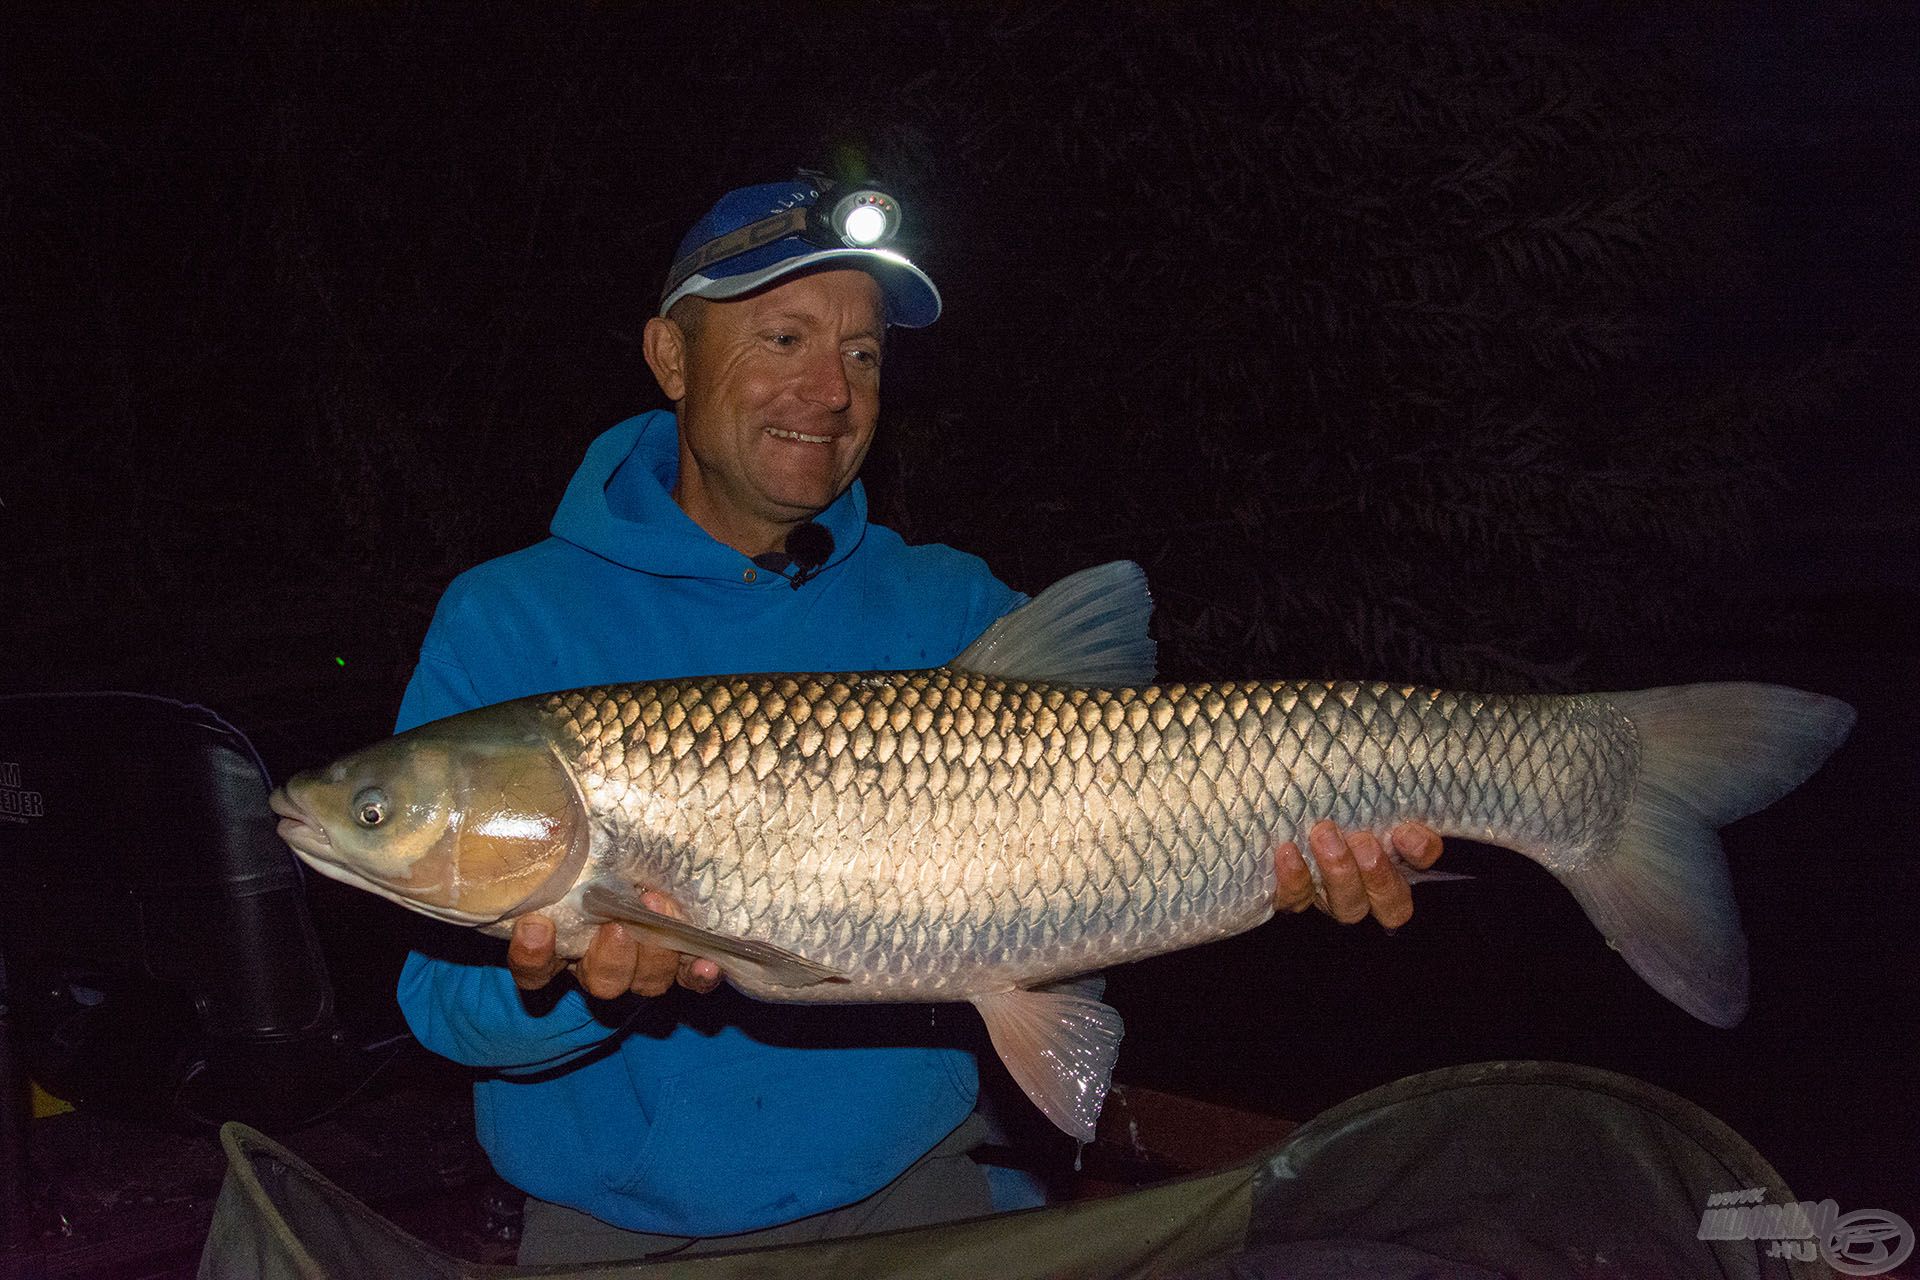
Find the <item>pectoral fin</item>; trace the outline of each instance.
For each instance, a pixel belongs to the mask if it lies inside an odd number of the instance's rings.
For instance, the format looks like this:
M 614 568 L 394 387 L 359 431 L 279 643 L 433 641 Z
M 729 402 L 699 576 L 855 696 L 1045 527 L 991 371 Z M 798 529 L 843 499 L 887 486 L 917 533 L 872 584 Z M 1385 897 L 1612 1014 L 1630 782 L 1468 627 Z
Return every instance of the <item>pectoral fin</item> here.
M 646 908 L 632 888 L 599 881 L 585 888 L 580 904 L 589 915 L 622 923 L 655 945 L 713 960 L 725 972 L 749 976 L 766 985 L 797 987 L 848 980 L 842 973 L 765 942 L 724 935 Z
M 1097 1117 L 1109 1087 L 1124 1024 L 1117 1011 L 1086 994 L 1085 980 L 1052 988 L 1008 991 L 972 997 L 987 1025 L 992 1043 L 1011 1074 L 1035 1104 L 1060 1129 L 1082 1143 L 1093 1141 Z
M 1470 874 L 1417 868 L 1395 858 L 1394 865 L 1409 886 L 1424 883 L 1467 882 L 1473 881 L 1476 877 Z

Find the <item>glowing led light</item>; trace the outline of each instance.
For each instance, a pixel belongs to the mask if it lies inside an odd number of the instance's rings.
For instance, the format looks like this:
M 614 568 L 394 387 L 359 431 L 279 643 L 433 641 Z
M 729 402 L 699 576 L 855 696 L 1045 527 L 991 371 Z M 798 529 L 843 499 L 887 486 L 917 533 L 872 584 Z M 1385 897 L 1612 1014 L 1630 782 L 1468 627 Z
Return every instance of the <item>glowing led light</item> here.
M 346 664 L 343 657 L 337 656 L 333 659 L 338 666 L 343 668 Z
M 888 220 L 881 210 L 871 205 L 861 205 L 850 211 L 845 219 L 845 237 L 854 244 L 863 246 L 877 243 L 885 234 Z

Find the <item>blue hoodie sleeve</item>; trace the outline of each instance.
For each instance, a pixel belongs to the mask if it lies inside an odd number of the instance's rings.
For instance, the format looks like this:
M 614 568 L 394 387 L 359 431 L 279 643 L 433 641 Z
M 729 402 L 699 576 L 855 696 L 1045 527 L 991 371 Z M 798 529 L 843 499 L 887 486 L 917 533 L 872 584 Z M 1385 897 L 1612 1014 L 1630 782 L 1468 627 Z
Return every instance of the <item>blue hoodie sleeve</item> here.
M 592 1016 L 578 990 L 568 990 L 551 1009 L 538 1015 L 528 1008 L 505 966 L 456 963 L 415 952 L 406 957 L 397 986 L 397 1002 L 414 1037 L 429 1050 L 466 1066 L 496 1069 L 544 1067 L 600 1044 L 611 1030 Z M 472 677 L 449 643 L 465 610 L 450 606 L 452 591 L 435 616 L 401 703 L 395 733 L 485 704 Z
M 483 705 L 466 670 L 454 662 L 423 652 L 403 695 L 394 730 L 397 734 L 426 723 Z
M 394 730 L 396 735 L 428 722 L 486 705 L 469 665 L 459 657 L 464 640 L 482 638 L 486 625 L 470 605 L 466 574 L 451 583 L 439 601 L 423 641 L 417 664 L 404 691 Z
M 412 952 L 403 965 L 397 987 L 398 1004 L 414 1037 L 431 1051 L 466 1066 L 506 1071 L 550 1067 L 602 1043 L 614 1030 L 593 1017 L 578 989 L 568 989 L 548 1012 L 536 1014 L 528 1009 L 507 968 L 493 965 L 460 964 Z

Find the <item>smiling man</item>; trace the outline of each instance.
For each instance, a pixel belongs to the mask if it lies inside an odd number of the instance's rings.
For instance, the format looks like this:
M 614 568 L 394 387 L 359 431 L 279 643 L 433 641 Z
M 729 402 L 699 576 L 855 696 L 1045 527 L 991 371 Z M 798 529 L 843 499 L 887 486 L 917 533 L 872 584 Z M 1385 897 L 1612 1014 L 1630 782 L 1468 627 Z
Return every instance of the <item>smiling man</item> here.
M 876 430 L 886 327 L 930 325 L 941 309 L 933 282 L 901 254 L 837 237 L 812 177 L 730 192 L 684 238 L 643 344 L 648 365 L 674 408 L 627 419 L 595 440 L 564 495 L 547 540 L 461 574 L 442 597 L 402 705 L 397 729 L 527 694 L 594 684 L 737 672 L 912 669 L 942 665 L 1021 599 L 977 558 L 940 545 L 914 546 L 868 520 L 858 472 Z M 479 1137 L 501 1175 L 528 1193 L 522 1262 L 584 1262 L 770 1244 L 910 1226 L 989 1211 L 986 1179 L 965 1153 L 980 1140 L 976 1068 L 963 1021 L 912 1008 L 764 1005 L 721 990 L 713 963 L 641 945 L 617 925 L 602 926 L 584 957 L 569 965 L 555 958 L 551 923 L 536 914 L 518 920 L 503 968 L 412 954 L 398 986 L 402 1010 L 423 1045 L 486 1072 L 474 1086 Z M 1275 907 L 1298 911 L 1317 901 L 1336 918 L 1401 924 L 1412 911 L 1408 887 L 1375 840 L 1321 824 L 1310 835 L 1322 874 L 1321 898 L 1292 845 L 1276 852 Z M 1432 831 L 1408 826 L 1393 840 L 1412 865 L 1429 866 L 1440 850 Z M 675 913 L 674 902 L 652 893 L 648 906 Z M 867 197 L 835 192 L 836 210 Z M 867 206 L 898 216 L 887 196 Z
M 873 439 L 878 413 L 885 307 L 877 279 L 863 270 L 829 268 L 726 304 L 691 296 L 676 303 L 671 319 L 651 320 L 645 334 L 646 358 L 680 418 L 680 469 L 670 496 L 691 519 L 724 544 L 755 554 L 781 546 L 793 527 L 814 518 L 850 487 Z

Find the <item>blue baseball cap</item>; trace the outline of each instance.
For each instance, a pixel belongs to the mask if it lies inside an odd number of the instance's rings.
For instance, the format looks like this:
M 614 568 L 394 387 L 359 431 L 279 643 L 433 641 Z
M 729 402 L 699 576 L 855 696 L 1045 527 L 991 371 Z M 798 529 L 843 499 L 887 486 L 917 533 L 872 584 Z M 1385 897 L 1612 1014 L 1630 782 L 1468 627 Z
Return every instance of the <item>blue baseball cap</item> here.
M 930 278 L 903 255 L 891 249 L 836 244 L 803 230 L 810 212 L 829 185 L 806 174 L 788 181 L 743 187 L 725 194 L 682 238 L 658 308 L 661 315 L 681 299 L 692 295 L 721 301 L 741 296 L 788 276 L 833 262 L 869 272 L 880 283 L 886 302 L 888 324 L 909 328 L 929 326 L 941 312 L 941 296 Z

